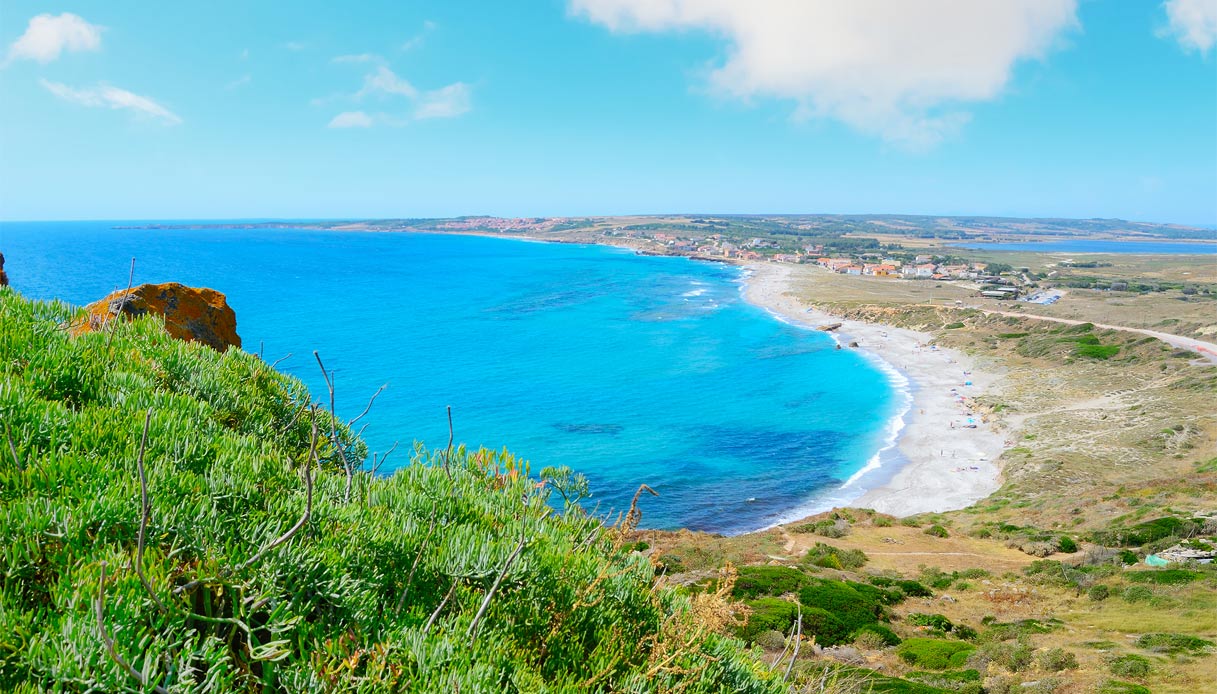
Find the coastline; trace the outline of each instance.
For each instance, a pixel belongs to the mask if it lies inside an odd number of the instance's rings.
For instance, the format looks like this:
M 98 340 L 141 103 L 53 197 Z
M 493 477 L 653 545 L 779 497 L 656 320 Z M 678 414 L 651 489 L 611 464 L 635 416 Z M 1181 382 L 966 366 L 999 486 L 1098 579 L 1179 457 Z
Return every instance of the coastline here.
M 901 516 L 962 509 L 992 494 L 1000 485 L 997 461 L 1004 448 L 1004 438 L 978 411 L 971 415 L 967 399 L 995 390 L 999 377 L 991 371 L 977 369 L 976 359 L 960 352 L 932 346 L 932 337 L 926 333 L 836 317 L 818 309 L 810 308 L 789 294 L 792 267 L 771 263 L 746 264 L 749 271 L 744 280 L 744 299 L 790 322 L 813 330 L 825 324 L 840 324 L 833 337 L 845 346 L 854 341 L 910 398 L 909 406 L 901 417 L 894 448 L 888 447 L 830 496 L 835 500 L 849 499 L 845 505 Z M 976 428 L 968 428 L 970 418 Z

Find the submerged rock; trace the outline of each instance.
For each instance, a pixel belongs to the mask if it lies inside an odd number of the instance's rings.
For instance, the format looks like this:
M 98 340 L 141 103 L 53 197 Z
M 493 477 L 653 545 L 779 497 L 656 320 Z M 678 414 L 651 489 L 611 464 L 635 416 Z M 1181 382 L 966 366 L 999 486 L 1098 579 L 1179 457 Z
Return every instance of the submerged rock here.
M 241 338 L 237 335 L 235 313 L 227 303 L 224 294 L 211 289 L 188 287 L 179 283 L 144 284 L 131 289 L 117 291 L 86 307 L 87 319 L 71 329 L 74 335 L 101 330 L 120 313 L 128 319 L 152 313 L 163 316 L 166 331 L 175 338 L 203 343 L 223 353 L 229 346 L 241 347 Z

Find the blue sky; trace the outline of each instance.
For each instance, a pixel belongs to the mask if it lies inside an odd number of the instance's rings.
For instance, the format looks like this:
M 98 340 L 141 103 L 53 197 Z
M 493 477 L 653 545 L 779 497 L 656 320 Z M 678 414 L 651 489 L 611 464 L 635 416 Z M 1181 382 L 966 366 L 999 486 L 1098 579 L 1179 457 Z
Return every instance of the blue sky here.
M 1100 217 L 1217 225 L 1217 0 L 1171 0 L 1167 3 L 1100 0 L 923 0 L 905 3 L 766 0 L 537 0 L 529 2 L 63 2 L 6 1 L 0 12 L 0 219 L 159 219 L 304 218 L 661 213 L 896 213 Z

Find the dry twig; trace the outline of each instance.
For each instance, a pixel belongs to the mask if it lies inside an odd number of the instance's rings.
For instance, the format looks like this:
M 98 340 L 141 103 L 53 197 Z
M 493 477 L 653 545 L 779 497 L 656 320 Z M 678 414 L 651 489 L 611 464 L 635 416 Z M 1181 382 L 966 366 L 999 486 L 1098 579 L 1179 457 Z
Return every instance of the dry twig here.
M 124 310 L 132 287 L 134 270 L 136 259 L 133 257 L 131 261 L 128 284 L 120 302 L 117 313 L 112 320 L 105 348 L 108 351 L 112 342 L 115 330 L 115 325 L 121 319 L 123 310 Z
M 141 513 L 140 524 L 137 542 L 137 552 L 134 564 L 135 571 L 145 589 L 162 612 L 167 612 L 166 607 L 153 590 L 144 572 L 143 563 L 143 557 L 145 548 L 147 527 L 150 519 L 150 504 L 144 458 L 151 418 L 153 411 L 151 407 L 147 411 L 137 461 L 137 469 L 139 477 L 141 492 Z
M 98 594 L 95 604 L 95 616 L 101 639 L 113 661 L 142 687 L 148 687 L 147 683 L 142 674 L 124 659 L 117 651 L 114 640 L 109 633 L 104 624 L 104 605 L 106 570 L 106 562 L 101 562 Z M 168 690 L 158 685 L 153 685 L 153 690 L 159 694 L 168 694 Z
M 519 542 L 504 564 L 496 579 L 487 593 L 472 621 L 467 631 L 467 635 L 473 643 L 476 639 L 477 628 L 491 601 L 501 584 L 503 579 L 511 566 L 525 547 L 526 541 L 523 527 L 521 527 Z

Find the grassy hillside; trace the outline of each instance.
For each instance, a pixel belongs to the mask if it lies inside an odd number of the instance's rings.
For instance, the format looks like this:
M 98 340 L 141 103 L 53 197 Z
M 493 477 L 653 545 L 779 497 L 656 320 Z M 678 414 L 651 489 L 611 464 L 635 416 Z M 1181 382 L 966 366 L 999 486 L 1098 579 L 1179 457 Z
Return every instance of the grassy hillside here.
M 65 305 L 26 301 L 8 289 L 0 289 L 0 611 L 0 691 L 443 691 L 447 692 L 576 691 L 774 692 L 781 681 L 732 638 L 716 632 L 734 619 L 724 591 L 692 595 L 657 583 L 651 560 L 622 543 L 623 529 L 606 528 L 574 507 L 556 514 L 548 503 L 551 485 L 538 485 L 523 464 L 506 452 L 415 452 L 416 461 L 389 478 L 361 471 L 367 451 L 351 430 L 312 402 L 304 386 L 243 351 L 222 353 L 169 338 L 152 318 L 115 326 L 117 330 L 70 338 L 62 327 L 75 313 Z

